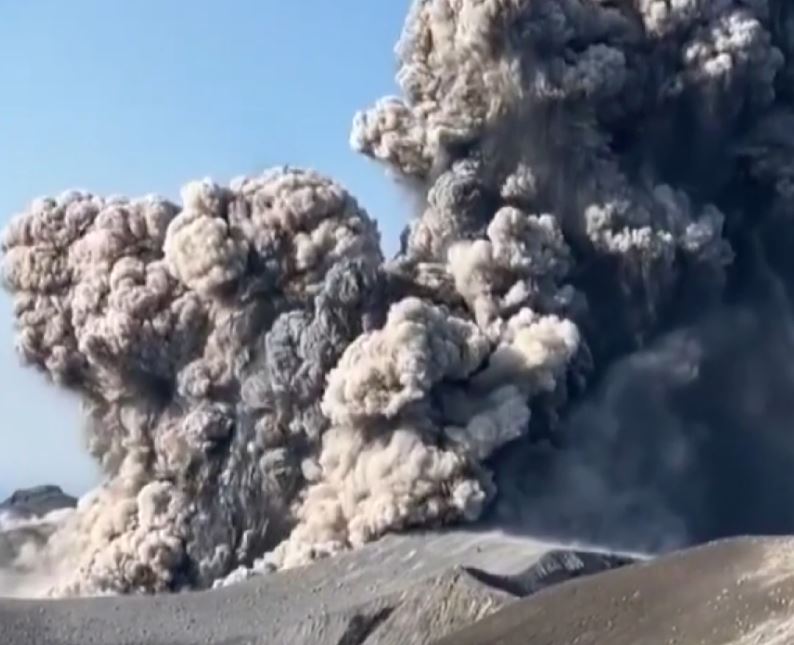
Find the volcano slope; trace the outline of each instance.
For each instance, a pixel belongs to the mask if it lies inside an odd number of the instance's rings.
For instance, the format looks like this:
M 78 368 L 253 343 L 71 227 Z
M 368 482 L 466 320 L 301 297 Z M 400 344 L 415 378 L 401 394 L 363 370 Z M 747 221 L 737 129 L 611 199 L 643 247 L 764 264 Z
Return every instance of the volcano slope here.
M 425 644 L 465 626 L 522 597 L 559 582 L 627 564 L 632 558 L 570 549 L 498 533 L 453 531 L 389 537 L 356 551 L 313 563 L 306 567 L 270 574 L 215 590 L 156 596 L 124 596 L 54 600 L 0 600 L 0 619 L 4 645 L 87 645 L 187 645 L 195 643 L 226 645 L 292 643 L 296 645 L 382 645 Z
M 442 535 L 391 536 L 359 550 L 298 569 L 261 576 L 221 589 L 156 597 L 136 596 L 48 601 L 0 600 L 0 620 L 6 645 L 87 645 L 191 645 L 198 642 L 225 645 L 292 643 L 296 645 L 597 645 L 696 645 L 787 645 L 794 637 L 791 602 L 794 597 L 794 540 L 787 538 L 732 538 L 628 565 L 625 557 L 558 549 L 546 544 L 494 534 L 452 532 Z
M 674 553 L 658 559 L 547 589 L 527 599 L 514 603 L 470 627 L 437 641 L 436 645 L 626 645 L 783 645 L 794 642 L 794 613 L 791 606 L 794 595 L 794 541 L 790 538 L 733 538 Z

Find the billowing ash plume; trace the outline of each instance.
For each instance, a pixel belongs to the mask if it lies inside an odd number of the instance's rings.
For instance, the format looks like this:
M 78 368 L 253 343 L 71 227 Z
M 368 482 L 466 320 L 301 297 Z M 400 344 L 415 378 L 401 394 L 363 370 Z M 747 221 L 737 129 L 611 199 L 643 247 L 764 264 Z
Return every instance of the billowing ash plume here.
M 82 393 L 89 422 L 90 449 L 102 464 L 108 479 L 49 542 L 66 572 L 54 593 L 161 591 L 189 585 L 205 585 L 277 544 L 291 525 L 289 509 L 302 485 L 303 460 L 312 459 L 328 423 L 319 408 L 325 377 L 347 344 L 367 329 L 380 259 L 377 227 L 340 186 L 314 173 L 283 169 L 221 187 L 205 180 L 184 188 L 181 207 L 153 197 L 134 201 L 75 193 L 36 202 L 9 226 L 4 242 L 6 281 L 14 293 L 20 351 L 26 360 L 46 370 L 53 380 Z
M 311 172 L 283 169 L 221 187 L 207 181 L 188 185 L 179 205 L 155 198 L 132 201 L 75 193 L 37 202 L 9 226 L 4 244 L 6 282 L 15 299 L 20 351 L 56 382 L 81 392 L 90 422 L 90 445 L 108 478 L 42 546 L 42 560 L 59 564 L 54 594 L 160 591 L 210 585 L 239 567 L 299 565 L 402 529 L 479 519 L 500 493 L 496 516 L 539 530 L 649 546 L 723 534 L 743 525 L 737 514 L 694 526 L 725 473 L 700 469 L 724 418 L 741 419 L 729 433 L 762 461 L 771 451 L 738 428 L 771 420 L 755 408 L 717 415 L 704 403 L 725 380 L 741 390 L 746 381 L 725 375 L 764 338 L 764 357 L 786 348 L 788 309 L 787 255 L 777 246 L 794 206 L 794 14 L 783 0 L 415 0 L 398 47 L 400 97 L 384 99 L 355 117 L 352 145 L 422 192 L 425 210 L 409 225 L 396 258 L 382 260 L 376 226 L 340 186 Z M 752 355 L 765 384 L 793 383 L 776 361 Z M 568 413 L 591 385 L 597 393 Z

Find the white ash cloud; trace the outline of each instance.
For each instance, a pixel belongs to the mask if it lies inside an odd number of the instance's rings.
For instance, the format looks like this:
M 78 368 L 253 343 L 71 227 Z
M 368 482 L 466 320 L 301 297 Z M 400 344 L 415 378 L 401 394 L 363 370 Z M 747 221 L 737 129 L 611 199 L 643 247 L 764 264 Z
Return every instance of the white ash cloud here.
M 19 347 L 25 360 L 45 370 L 54 381 L 81 392 L 90 424 L 88 445 L 103 467 L 107 479 L 50 540 L 50 548 L 68 562 L 68 575 L 56 576 L 52 594 L 163 591 L 207 584 L 279 543 L 293 522 L 289 509 L 302 487 L 301 460 L 315 451 L 327 422 L 319 409 L 325 376 L 347 345 L 367 327 L 380 257 L 377 226 L 339 185 L 312 172 L 281 168 L 222 188 L 207 180 L 186 186 L 181 207 L 158 198 L 129 200 L 74 193 L 35 202 L 9 225 L 4 242 L 6 283 L 14 295 Z
M 334 552 L 372 540 L 387 531 L 478 518 L 495 491 L 482 462 L 499 448 L 527 432 L 530 418 L 529 400 L 539 391 L 553 389 L 579 345 L 576 327 L 554 318 L 532 319 L 530 313 L 503 337 L 491 339 L 473 323 L 414 297 L 394 304 L 382 329 L 363 335 L 351 344 L 329 376 L 322 409 L 333 424 L 324 437 L 318 460 L 317 481 L 309 487 L 298 513 L 299 525 L 271 559 L 278 566 L 298 565 L 316 556 L 317 550 Z
M 60 564 L 52 558 L 53 550 L 49 542 L 56 531 L 68 521 L 74 510 L 70 508 L 54 509 L 42 516 L 30 515 L 21 515 L 8 511 L 0 511 L 0 589 L 3 595 L 24 597 L 39 596 L 47 593 L 58 574 L 56 567 Z
M 566 442 L 586 441 L 566 414 L 615 361 L 723 301 L 744 297 L 761 266 L 749 249 L 752 230 L 794 208 L 793 137 L 794 14 L 782 0 L 625 0 L 415 0 L 397 50 L 401 96 L 382 99 L 355 117 L 350 142 L 424 196 L 424 210 L 408 225 L 398 257 L 383 261 L 376 224 L 339 185 L 310 171 L 279 169 L 223 187 L 206 180 L 186 185 L 179 205 L 154 197 L 133 201 L 75 193 L 38 201 L 8 227 L 4 244 L 6 284 L 13 295 L 22 357 L 84 397 L 91 445 L 107 479 L 46 542 L 69 566 L 48 591 L 55 594 L 150 592 L 209 586 L 241 567 L 289 567 L 362 544 L 390 531 L 479 519 L 518 471 L 505 454 L 530 452 L 527 463 L 567 464 L 571 474 L 608 461 L 602 451 L 582 448 L 565 459 Z M 564 505 L 569 477 L 552 476 L 547 498 L 523 490 L 527 503 Z M 726 347 L 693 334 L 699 360 L 709 362 Z M 685 525 L 695 506 L 670 512 Z M 593 509 L 604 508 L 606 497 L 593 493 Z

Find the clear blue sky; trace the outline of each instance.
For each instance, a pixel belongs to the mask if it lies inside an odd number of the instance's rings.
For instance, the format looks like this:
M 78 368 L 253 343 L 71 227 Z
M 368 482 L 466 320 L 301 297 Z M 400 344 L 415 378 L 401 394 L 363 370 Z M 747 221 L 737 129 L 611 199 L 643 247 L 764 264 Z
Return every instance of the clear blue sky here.
M 210 176 L 221 181 L 283 163 L 313 167 L 340 180 L 378 220 L 388 250 L 393 250 L 410 206 L 378 167 L 348 150 L 348 136 L 353 113 L 383 95 L 395 92 L 393 49 L 410 2 L 402 0 L 0 0 L 0 225 L 34 198 L 75 187 L 102 193 L 145 194 L 153 191 L 176 199 L 179 187 L 189 179 Z M 16 487 L 52 481 L 78 494 L 96 481 L 92 463 L 83 455 L 77 400 L 58 393 L 31 369 L 22 369 L 13 350 L 11 303 L 5 292 L 0 297 L 0 408 L 3 412 L 0 457 L 0 499 Z

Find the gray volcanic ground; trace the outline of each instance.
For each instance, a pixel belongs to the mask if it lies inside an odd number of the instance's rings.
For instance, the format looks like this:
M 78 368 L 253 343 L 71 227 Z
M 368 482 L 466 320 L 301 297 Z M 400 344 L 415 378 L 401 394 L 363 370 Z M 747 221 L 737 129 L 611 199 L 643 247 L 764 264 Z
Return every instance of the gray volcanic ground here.
M 515 602 L 473 625 L 434 641 L 436 645 L 626 645 L 787 645 L 794 641 L 794 622 L 791 605 L 794 588 L 791 538 L 765 539 L 735 538 L 666 556 L 647 564 L 629 567 L 547 589 L 530 598 Z
M 105 481 L 71 510 L 13 522 L 28 537 L 0 562 L 0 595 L 77 596 L 201 590 L 263 571 L 284 570 L 355 549 L 393 532 L 476 522 L 553 541 L 596 543 L 615 549 L 655 552 L 738 533 L 794 533 L 794 395 L 791 243 L 794 235 L 794 9 L 784 0 L 415 0 L 397 49 L 402 96 L 387 98 L 355 116 L 350 142 L 420 196 L 423 207 L 407 228 L 397 257 L 383 259 L 375 220 L 337 182 L 313 171 L 283 167 L 221 186 L 207 179 L 186 185 L 179 204 L 154 196 L 132 199 L 73 192 L 36 201 L 8 225 L 3 242 L 5 284 L 14 298 L 17 342 L 22 358 L 83 400 L 91 453 L 102 466 Z
M 429 643 L 496 611 L 503 606 L 553 583 L 624 564 L 620 559 L 598 554 L 550 552 L 550 545 L 493 533 L 451 531 L 440 534 L 393 535 L 351 552 L 301 568 L 275 573 L 218 590 L 165 595 L 154 598 L 147 596 L 67 599 L 58 601 L 0 600 L 0 623 L 6 645 L 84 645 L 91 642 L 106 645 L 189 645 L 197 642 L 218 645 L 288 644 L 325 645 L 404 645 Z

